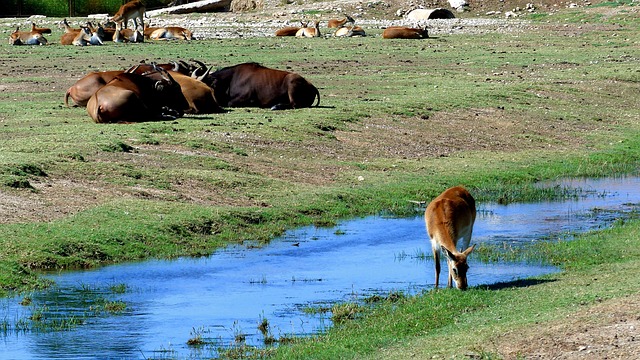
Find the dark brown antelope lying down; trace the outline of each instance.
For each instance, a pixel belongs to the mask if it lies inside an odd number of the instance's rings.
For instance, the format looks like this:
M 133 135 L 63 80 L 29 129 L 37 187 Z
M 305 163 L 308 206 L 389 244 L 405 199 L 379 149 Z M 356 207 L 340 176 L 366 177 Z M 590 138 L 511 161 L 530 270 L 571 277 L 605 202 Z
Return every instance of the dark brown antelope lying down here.
M 271 108 L 272 110 L 311 107 L 317 97 L 316 107 L 320 103 L 320 94 L 316 87 L 301 76 L 297 74 L 285 71 L 267 68 L 257 63 L 244 63 L 224 68 L 202 76 L 203 81 L 214 89 L 215 97 L 221 107 L 250 107 Z
M 180 86 L 181 90 L 187 101 L 188 107 L 182 109 L 185 113 L 192 114 L 200 114 L 219 113 L 224 111 L 217 103 L 213 94 L 213 90 L 201 81 L 188 75 L 190 72 L 189 64 L 172 63 L 155 65 L 168 71 L 171 76 Z M 86 106 L 89 99 L 100 89 L 124 71 L 119 70 L 115 71 L 92 72 L 76 82 L 66 93 L 64 101 L 66 106 L 69 107 L 69 97 L 71 97 L 76 106 Z M 135 68 L 134 72 L 140 74 L 153 69 L 151 64 L 144 64 Z
M 178 84 L 167 71 L 154 65 L 152 71 L 136 74 L 136 66 L 117 76 L 95 93 L 89 100 L 87 104 L 87 111 L 91 118 L 97 123 L 137 122 L 159 120 L 169 120 L 182 117 L 184 113 L 183 109 L 188 108 L 189 105 Z
M 423 29 L 417 28 L 403 27 L 397 26 L 393 26 L 385 29 L 382 35 L 384 39 L 419 39 L 428 38 L 428 32 L 426 27 Z

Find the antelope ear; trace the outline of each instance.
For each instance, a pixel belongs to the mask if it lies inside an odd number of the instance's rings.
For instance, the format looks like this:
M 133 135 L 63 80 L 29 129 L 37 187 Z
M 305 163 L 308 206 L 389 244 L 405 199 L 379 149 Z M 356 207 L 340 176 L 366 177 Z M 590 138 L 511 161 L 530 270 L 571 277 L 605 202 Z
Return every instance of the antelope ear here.
M 444 255 L 448 258 L 448 259 L 453 260 L 455 259 L 455 255 L 450 251 L 447 248 L 443 247 L 442 247 Z
M 468 256 L 474 249 L 476 245 L 475 243 L 474 245 L 473 245 L 465 250 L 463 253 L 464 254 L 466 255 L 464 256 Z

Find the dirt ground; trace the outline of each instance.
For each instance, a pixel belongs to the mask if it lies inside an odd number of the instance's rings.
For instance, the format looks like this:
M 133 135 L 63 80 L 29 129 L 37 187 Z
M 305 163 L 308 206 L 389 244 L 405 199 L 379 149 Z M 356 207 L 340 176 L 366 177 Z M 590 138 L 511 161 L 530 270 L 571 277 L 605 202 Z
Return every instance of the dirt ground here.
M 496 351 L 506 359 L 556 359 L 571 360 L 610 359 L 640 359 L 640 294 L 628 297 L 606 301 L 579 312 L 571 314 L 561 321 L 549 323 L 541 323 L 531 327 L 525 332 L 520 331 L 507 333 L 494 344 Z

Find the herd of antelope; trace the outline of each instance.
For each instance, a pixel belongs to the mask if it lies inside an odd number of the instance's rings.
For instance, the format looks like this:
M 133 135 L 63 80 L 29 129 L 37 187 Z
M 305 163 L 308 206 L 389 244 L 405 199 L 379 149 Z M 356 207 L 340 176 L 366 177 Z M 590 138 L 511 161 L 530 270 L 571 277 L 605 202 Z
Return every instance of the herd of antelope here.
M 132 122 L 159 119 L 175 119 L 186 114 L 207 114 L 224 112 L 223 107 L 258 107 L 276 109 L 286 109 L 308 107 L 319 104 L 320 96 L 318 89 L 300 75 L 285 71 L 267 68 L 257 63 L 244 63 L 213 71 L 202 62 L 194 60 L 193 65 L 183 61 L 164 64 L 137 64 L 127 70 L 92 72 L 77 81 L 65 94 L 64 102 L 68 107 L 70 98 L 74 106 L 85 107 L 90 117 L 97 123 Z M 476 245 L 469 246 L 476 215 L 475 200 L 467 190 L 458 186 L 446 190 L 428 204 L 425 213 L 426 230 L 431 242 L 435 266 L 435 288 L 439 287 L 440 255 L 444 255 L 448 266 L 448 288 L 455 282 L 457 289 L 467 289 L 467 259 Z M 192 32 L 182 27 L 149 27 L 144 24 L 145 6 L 138 0 L 133 0 L 122 6 L 110 20 L 113 26 L 95 25 L 91 23 L 73 29 L 65 19 L 61 24 L 64 31 L 59 42 L 64 45 L 99 45 L 108 40 L 116 42 L 142 42 L 146 39 L 161 40 L 177 39 L 193 40 Z M 10 35 L 10 43 L 16 45 L 44 45 L 48 43 L 43 34 L 52 34 L 51 29 L 38 27 L 33 22 L 31 31 L 16 31 Z M 328 20 L 327 27 L 334 30 L 333 37 L 365 36 L 365 32 L 349 15 L 341 19 Z M 385 29 L 382 35 L 383 39 L 417 39 L 428 38 L 427 29 L 393 26 Z M 302 21 L 300 26 L 289 26 L 276 31 L 275 36 L 320 37 L 320 21 L 314 21 L 312 27 Z M 134 28 L 128 29 L 128 21 L 133 21 Z
M 192 32 L 188 29 L 178 26 L 152 27 L 144 24 L 144 16 L 146 9 L 143 3 L 139 0 L 132 0 L 121 6 L 116 14 L 104 24 L 100 23 L 96 24 L 89 22 L 76 28 L 72 27 L 65 18 L 60 24 L 63 32 L 60 38 L 60 44 L 81 46 L 92 45 L 103 45 L 105 41 L 139 43 L 145 40 L 193 40 Z M 31 31 L 20 31 L 19 26 L 14 32 L 10 34 L 9 41 L 11 45 L 45 45 L 49 42 L 43 35 L 52 33 L 51 28 L 40 28 L 33 22 Z M 129 21 L 133 22 L 133 28 L 128 28 Z
M 138 43 L 146 40 L 193 40 L 192 30 L 177 26 L 155 27 L 148 26 L 144 24 L 145 6 L 140 0 L 132 0 L 121 6 L 114 16 L 105 24 L 88 22 L 76 28 L 71 27 L 65 18 L 60 24 L 63 31 L 60 40 L 60 44 L 81 46 L 92 45 L 102 45 L 105 41 Z M 45 45 L 49 43 L 44 35 L 52 33 L 50 28 L 41 28 L 32 23 L 31 31 L 20 31 L 19 26 L 10 34 L 9 43 L 15 45 Z M 327 28 L 332 29 L 334 37 L 359 37 L 366 36 L 365 30 L 360 26 L 355 25 L 355 20 L 350 16 L 346 15 L 341 19 L 332 19 L 327 22 Z M 274 36 L 293 36 L 301 38 L 321 37 L 320 21 L 301 22 L 301 26 L 289 26 L 276 31 Z M 393 26 L 385 29 L 382 35 L 383 39 L 415 39 L 428 38 L 427 29 L 415 28 L 400 26 Z M 129 21 L 133 21 L 133 28 L 128 28 Z

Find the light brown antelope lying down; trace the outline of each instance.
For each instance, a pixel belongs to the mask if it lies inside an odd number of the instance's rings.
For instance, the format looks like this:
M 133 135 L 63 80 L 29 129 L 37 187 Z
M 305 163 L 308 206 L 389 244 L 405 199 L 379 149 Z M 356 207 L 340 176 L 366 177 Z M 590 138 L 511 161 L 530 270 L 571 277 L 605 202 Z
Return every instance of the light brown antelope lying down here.
M 97 123 L 135 122 L 158 120 L 169 120 L 184 116 L 183 110 L 189 106 L 178 84 L 167 71 L 154 65 L 153 70 L 139 74 L 135 73 L 138 67 L 134 67 L 117 76 L 95 93 L 89 100 L 87 104 L 87 111 L 91 118 Z
M 302 28 L 297 31 L 295 36 L 298 37 L 306 37 L 310 38 L 315 37 L 320 37 L 321 35 L 319 27 L 319 21 L 314 21 L 314 27 L 306 27 Z
M 142 32 L 138 29 L 123 29 L 120 23 L 116 23 L 116 28 L 113 34 L 112 40 L 119 43 L 126 42 L 140 43 L 144 42 L 144 36 Z
M 34 32 L 38 32 L 42 34 L 51 34 L 51 29 L 49 28 L 43 28 L 37 27 L 35 23 L 33 21 L 31 31 Z
M 386 28 L 383 32 L 382 37 L 385 39 L 418 39 L 429 38 L 428 33 L 426 25 L 424 29 L 398 26 L 393 26 Z
M 335 31 L 334 36 L 337 37 L 357 37 L 366 36 L 366 34 L 363 28 L 359 26 L 352 26 L 348 27 L 342 27 Z
M 355 23 L 355 20 L 349 16 L 345 14 L 345 18 L 341 19 L 330 19 L 328 22 L 328 28 L 338 28 L 345 27 L 347 23 L 351 23 L 352 27 Z
M 425 213 L 425 220 L 427 232 L 430 238 L 434 257 L 435 269 L 435 288 L 439 286 L 440 263 L 440 252 L 444 254 L 448 265 L 449 273 L 447 286 L 452 288 L 452 279 L 456 282 L 457 288 L 463 290 L 467 289 L 467 258 L 476 245 L 468 247 L 471 239 L 473 227 L 476 216 L 475 200 L 467 190 L 462 187 L 454 187 L 446 190 L 432 201 L 428 206 Z M 461 253 L 457 248 L 464 249 Z
M 9 35 L 9 44 L 14 45 L 45 45 L 48 43 L 46 39 L 40 32 L 35 31 L 20 31 L 18 26 L 15 31 Z
M 66 18 L 65 17 L 61 23 L 60 22 L 60 26 L 64 31 L 64 33 L 76 33 L 80 31 L 82 29 L 78 28 L 72 28 L 69 24 Z
M 275 36 L 295 36 L 298 31 L 302 28 L 306 28 L 308 24 L 302 21 L 300 21 L 301 25 L 300 27 L 292 26 L 285 27 L 277 30 L 276 29 Z
M 150 32 L 148 38 L 152 40 L 193 40 L 192 32 L 188 29 L 182 27 L 174 26 L 170 26 L 168 27 L 164 27 L 156 28 Z
M 134 24 L 134 29 L 137 29 L 139 27 L 144 28 L 144 22 L 143 18 L 146 9 L 144 4 L 139 0 L 133 0 L 126 3 L 120 7 L 118 11 L 110 20 L 116 23 L 124 23 L 123 28 L 126 29 L 128 25 L 128 20 L 133 20 Z M 137 23 L 139 19 L 140 23 Z

